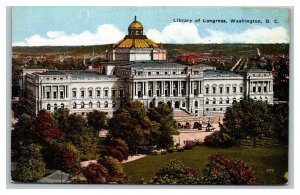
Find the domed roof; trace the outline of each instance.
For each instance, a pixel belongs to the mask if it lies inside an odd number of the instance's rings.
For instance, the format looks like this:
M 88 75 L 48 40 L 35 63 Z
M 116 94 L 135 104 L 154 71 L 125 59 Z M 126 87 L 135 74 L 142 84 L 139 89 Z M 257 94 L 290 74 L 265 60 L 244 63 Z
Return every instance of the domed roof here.
M 136 20 L 136 16 L 135 15 L 134 20 L 129 26 L 128 29 L 131 30 L 143 30 L 143 25 L 141 24 L 142 23 Z
M 150 48 L 159 47 L 156 43 L 146 37 L 145 35 L 136 37 L 127 35 L 124 39 L 118 42 L 115 46 L 115 47 L 122 48 L 129 48 L 133 47 L 140 48 Z
M 129 25 L 128 30 L 128 35 L 125 36 L 123 40 L 120 41 L 113 47 L 118 48 L 133 48 L 131 47 L 140 48 L 150 48 L 159 47 L 156 43 L 149 39 L 144 35 L 143 34 L 143 26 L 140 22 L 136 20 L 136 16 L 135 15 L 134 21 Z

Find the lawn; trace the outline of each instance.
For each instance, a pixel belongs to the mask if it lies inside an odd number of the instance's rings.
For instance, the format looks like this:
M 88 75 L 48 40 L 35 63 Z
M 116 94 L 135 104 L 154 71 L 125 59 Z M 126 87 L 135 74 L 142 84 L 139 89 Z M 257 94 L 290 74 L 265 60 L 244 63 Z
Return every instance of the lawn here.
M 288 148 L 279 145 L 274 147 L 259 147 L 255 148 L 249 147 L 220 148 L 215 148 L 204 146 L 199 146 L 195 147 L 191 150 L 186 150 L 183 152 L 177 152 L 169 154 L 164 155 L 150 156 L 134 161 L 123 164 L 124 170 L 127 174 L 129 179 L 129 183 L 136 183 L 143 178 L 147 180 L 155 175 L 155 174 L 159 169 L 161 167 L 171 159 L 176 159 L 180 160 L 188 166 L 196 168 L 201 172 L 203 170 L 209 156 L 213 153 L 218 153 L 223 154 L 230 158 L 242 160 L 244 162 L 255 170 L 258 184 L 282 184 L 282 177 L 288 169 Z

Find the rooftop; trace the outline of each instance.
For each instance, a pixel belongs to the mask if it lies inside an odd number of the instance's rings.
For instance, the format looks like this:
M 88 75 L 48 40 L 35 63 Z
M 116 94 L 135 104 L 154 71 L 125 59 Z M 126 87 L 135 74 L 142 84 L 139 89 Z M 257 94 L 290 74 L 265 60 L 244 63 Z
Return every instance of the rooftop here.
M 208 70 L 204 71 L 204 77 L 208 78 L 217 77 L 241 77 L 241 74 L 235 72 L 229 71 L 212 70 L 211 70 Z

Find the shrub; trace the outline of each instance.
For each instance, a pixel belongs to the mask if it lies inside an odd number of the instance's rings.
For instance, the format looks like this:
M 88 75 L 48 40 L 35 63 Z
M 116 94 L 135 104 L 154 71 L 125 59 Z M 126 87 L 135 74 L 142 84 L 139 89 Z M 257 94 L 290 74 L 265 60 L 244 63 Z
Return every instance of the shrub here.
M 187 143 L 186 145 L 185 143 L 184 149 L 186 150 L 190 150 L 195 146 L 191 143 Z
M 107 167 L 106 169 L 103 165 L 96 163 L 90 163 L 88 166 L 83 169 L 83 174 L 85 178 L 86 178 L 88 183 L 105 183 L 107 182 L 108 172 Z
M 199 174 L 197 170 L 189 167 L 186 167 L 181 161 L 174 159 L 159 169 L 159 170 L 155 175 L 154 179 L 149 183 L 160 184 L 198 184 L 200 183 Z
M 242 185 L 249 184 L 256 184 L 256 176 L 255 178 L 253 169 L 241 161 L 237 160 L 231 160 L 224 156 L 219 154 L 214 154 L 209 157 L 209 161 L 206 165 L 206 167 L 203 171 L 203 176 L 202 180 L 203 184 L 238 184 Z
M 210 146 L 229 147 L 234 145 L 234 141 L 227 133 L 219 131 L 216 131 L 210 135 L 206 136 L 204 140 L 204 144 Z
M 169 147 L 167 150 L 168 153 L 173 153 L 174 151 L 174 147 Z
M 124 172 L 122 167 L 117 160 L 111 157 L 103 157 L 105 158 L 100 158 L 98 161 L 98 163 L 104 166 L 107 170 L 108 171 L 107 180 L 109 182 L 119 183 L 123 183 L 124 182 L 126 178 L 126 174 Z
M 183 152 L 184 151 L 184 147 L 180 146 L 177 148 L 177 152 Z

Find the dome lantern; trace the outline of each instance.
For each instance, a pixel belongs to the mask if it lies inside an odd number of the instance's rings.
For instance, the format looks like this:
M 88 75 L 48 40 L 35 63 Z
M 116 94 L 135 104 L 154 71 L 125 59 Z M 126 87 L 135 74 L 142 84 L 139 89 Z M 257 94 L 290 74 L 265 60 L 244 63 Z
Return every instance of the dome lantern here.
M 137 22 L 136 17 L 135 15 L 134 20 L 129 26 L 128 29 L 128 35 L 143 35 L 143 28 L 142 24 L 138 21 Z

